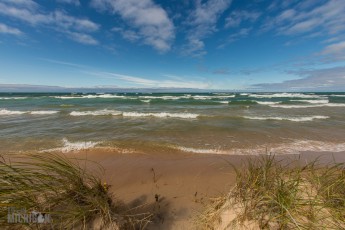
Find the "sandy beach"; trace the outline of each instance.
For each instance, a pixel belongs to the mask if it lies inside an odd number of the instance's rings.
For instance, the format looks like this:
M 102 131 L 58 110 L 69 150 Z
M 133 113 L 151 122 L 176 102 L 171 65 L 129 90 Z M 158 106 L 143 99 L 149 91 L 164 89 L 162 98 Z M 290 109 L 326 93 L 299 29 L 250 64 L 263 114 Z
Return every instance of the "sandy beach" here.
M 149 229 L 196 229 L 194 223 L 194 219 L 197 214 L 203 210 L 203 204 L 209 203 L 209 198 L 213 198 L 229 192 L 235 181 L 235 173 L 232 165 L 239 168 L 250 157 L 258 157 L 256 156 L 245 156 L 175 153 L 148 154 L 138 153 L 120 154 L 111 149 L 99 149 L 89 150 L 76 153 L 68 153 L 71 157 L 85 158 L 98 163 L 105 169 L 104 180 L 107 184 L 111 185 L 110 191 L 119 199 L 123 201 L 131 207 L 135 207 L 146 204 L 145 208 L 139 211 L 142 211 L 146 209 L 154 212 L 156 216 L 153 222 L 149 225 Z M 321 163 L 327 164 L 333 162 L 345 162 L 345 152 L 335 153 L 327 153 L 305 152 L 300 155 L 280 155 L 275 158 L 279 160 L 299 159 L 300 164 L 304 164 L 318 158 Z

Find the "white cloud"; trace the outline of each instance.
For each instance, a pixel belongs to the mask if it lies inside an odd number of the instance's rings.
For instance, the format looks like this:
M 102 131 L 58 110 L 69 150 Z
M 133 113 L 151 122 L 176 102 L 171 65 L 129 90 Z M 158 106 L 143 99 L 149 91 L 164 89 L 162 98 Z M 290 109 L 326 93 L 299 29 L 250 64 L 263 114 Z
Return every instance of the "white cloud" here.
M 321 55 L 323 55 L 329 58 L 329 59 L 338 60 L 345 60 L 345 41 L 340 42 L 336 43 L 326 46 L 324 49 L 321 53 Z
M 226 41 L 217 47 L 219 48 L 223 48 L 227 45 L 236 41 L 242 38 L 244 38 L 248 36 L 252 29 L 253 28 L 242 28 L 240 29 L 236 32 L 233 33 L 229 36 L 228 37 Z
M 59 11 L 55 11 L 52 16 L 53 16 L 54 21 L 59 27 L 67 29 L 74 29 L 80 31 L 82 31 L 93 32 L 98 30 L 100 26 L 97 24 L 87 19 L 82 19 L 71 16 L 68 15 L 63 12 Z
M 135 31 L 134 30 L 126 29 L 119 27 L 113 27 L 111 30 L 112 32 L 116 32 L 121 34 L 123 38 L 132 42 L 136 42 L 136 41 L 140 40 L 141 36 Z
M 38 8 L 39 5 L 35 2 L 31 0 L 2 0 L 2 2 L 4 2 L 8 4 L 11 4 L 17 6 L 33 9 L 36 8 Z
M 345 51 L 345 41 L 344 41 L 334 44 L 328 46 L 324 49 L 323 54 L 329 54 L 340 53 Z
M 256 21 L 261 15 L 261 13 L 256 11 L 249 11 L 244 10 L 240 11 L 233 11 L 225 20 L 225 28 L 233 27 L 237 27 L 243 22 L 248 22 L 252 23 Z
M 87 34 L 83 33 L 75 32 L 67 32 L 68 36 L 73 40 L 83 44 L 90 45 L 98 45 L 99 43 L 98 41 L 91 36 Z
M 23 34 L 23 32 L 16 28 L 10 27 L 2 23 L 0 23 L 0 33 L 15 35 L 19 36 Z
M 278 34 L 287 35 L 298 35 L 317 31 L 321 34 L 326 34 L 331 35 L 338 34 L 345 31 L 345 1 L 341 0 L 329 0 L 325 1 L 311 0 L 300 2 L 292 2 L 285 6 L 281 5 L 280 9 L 282 8 L 285 10 L 274 17 L 268 18 L 266 22 L 262 25 L 262 30 L 266 31 L 269 30 L 275 30 Z
M 126 82 L 142 87 L 142 86 L 147 87 L 159 87 L 180 88 L 194 88 L 201 89 L 210 88 L 211 85 L 209 83 L 200 81 L 196 81 L 182 80 L 187 78 L 183 77 L 178 77 L 174 76 L 175 80 L 155 80 L 139 77 L 120 74 L 108 72 L 83 72 L 85 73 L 96 76 L 104 78 L 111 78 L 122 81 Z M 163 76 L 166 77 L 168 76 Z
M 217 31 L 216 25 L 219 18 L 223 13 L 231 4 L 232 0 L 209 0 L 205 2 L 201 2 L 201 0 L 196 0 L 196 7 L 191 13 L 188 19 L 187 18 L 187 23 L 190 27 L 187 36 L 187 40 L 188 44 L 182 49 L 184 49 L 182 53 L 185 55 L 196 56 L 201 56 L 207 53 L 204 49 L 204 43 L 202 40 L 213 33 Z
M 34 10 L 30 8 L 23 8 L 22 4 L 20 7 L 8 5 L 1 3 L 0 4 L 0 14 L 14 18 L 27 22 L 33 25 L 39 24 L 45 23 L 43 24 L 51 23 L 52 19 L 50 15 L 47 15 L 41 14 L 35 10 Z
M 267 90 L 274 91 L 274 90 L 281 91 L 289 91 L 298 89 L 302 91 L 305 90 L 309 90 L 309 91 L 313 90 L 334 91 L 334 90 L 343 91 L 345 90 L 345 67 L 343 66 L 341 67 L 337 67 L 325 69 L 303 70 L 297 71 L 293 71 L 287 72 L 291 74 L 296 75 L 300 78 L 298 79 L 285 81 L 281 83 L 266 83 L 253 85 L 253 89 Z
M 23 22 L 28 23 L 32 26 L 45 26 L 65 34 L 73 40 L 81 43 L 86 44 L 94 45 L 98 43 L 92 36 L 86 33 L 98 31 L 100 26 L 97 24 L 87 19 L 83 18 L 79 18 L 69 15 L 64 12 L 57 10 L 53 12 L 43 12 L 35 2 L 34 6 L 29 4 L 30 0 L 18 0 L 18 2 L 14 1 L 10 3 L 6 4 L 0 3 L 0 14 L 19 20 Z M 11 2 L 6 0 L 5 2 Z
M 71 4 L 78 6 L 80 6 L 80 1 L 78 0 L 57 0 L 57 2 Z
M 139 36 L 144 43 L 153 47 L 159 51 L 164 52 L 170 50 L 172 42 L 175 36 L 173 22 L 169 18 L 165 10 L 151 0 L 139 0 L 141 1 L 133 0 L 92 0 L 91 5 L 97 9 L 103 11 L 109 11 L 112 13 L 120 15 L 121 17 L 131 28 L 132 34 L 123 37 L 133 41 L 133 35 Z

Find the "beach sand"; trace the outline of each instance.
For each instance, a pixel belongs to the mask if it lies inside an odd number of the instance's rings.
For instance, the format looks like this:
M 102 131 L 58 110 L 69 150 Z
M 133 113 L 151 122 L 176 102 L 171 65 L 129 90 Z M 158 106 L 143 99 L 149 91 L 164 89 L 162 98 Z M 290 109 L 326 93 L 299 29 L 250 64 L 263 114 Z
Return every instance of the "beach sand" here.
M 203 203 L 208 202 L 208 198 L 216 197 L 228 193 L 235 182 L 235 172 L 232 166 L 240 167 L 245 160 L 252 156 L 216 155 L 201 154 L 173 153 L 152 154 L 134 153 L 122 154 L 113 150 L 105 149 L 96 149 L 66 154 L 79 158 L 85 158 L 97 162 L 104 167 L 105 171 L 103 179 L 107 184 L 111 185 L 110 191 L 114 194 L 115 197 L 125 202 L 130 207 L 135 207 L 144 204 L 150 204 L 146 206 L 146 210 L 155 212 L 156 216 L 153 222 L 149 225 L 149 229 L 196 229 L 193 223 L 194 218 L 203 208 Z M 277 156 L 277 160 L 286 159 L 298 159 L 301 164 L 312 161 L 317 157 L 322 155 L 319 161 L 326 164 L 334 161 L 339 162 L 345 162 L 345 152 L 335 153 L 324 153 L 306 152 L 299 155 L 291 155 Z M 91 165 L 90 170 L 93 170 Z

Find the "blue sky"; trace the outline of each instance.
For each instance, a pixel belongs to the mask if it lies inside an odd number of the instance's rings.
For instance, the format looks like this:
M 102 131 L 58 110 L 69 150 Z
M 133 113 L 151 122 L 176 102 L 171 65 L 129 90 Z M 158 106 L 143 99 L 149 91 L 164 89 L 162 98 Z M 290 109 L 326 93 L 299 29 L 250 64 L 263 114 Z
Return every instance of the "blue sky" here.
M 280 91 L 314 91 L 345 90 L 345 0 L 339 0 L 231 0 L 56 0 L 0 0 L 0 84 L 25 84 L 70 87 L 124 87 L 145 88 L 168 87 L 212 89 Z

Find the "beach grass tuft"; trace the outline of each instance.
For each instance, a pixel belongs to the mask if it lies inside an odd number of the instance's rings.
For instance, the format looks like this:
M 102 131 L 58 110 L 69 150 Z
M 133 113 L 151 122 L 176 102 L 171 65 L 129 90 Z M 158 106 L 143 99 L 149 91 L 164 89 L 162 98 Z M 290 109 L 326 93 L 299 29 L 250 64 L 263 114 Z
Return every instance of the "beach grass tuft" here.
M 285 162 L 276 160 L 274 155 L 268 155 L 262 157 L 252 158 L 245 163 L 244 167 L 235 169 L 236 173 L 236 184 L 228 194 L 213 200 L 207 204 L 204 212 L 198 216 L 197 221 L 199 228 L 208 229 L 345 229 L 345 170 L 343 164 L 332 164 L 324 165 L 318 164 L 318 160 L 302 166 L 296 161 Z
M 137 210 L 127 208 L 119 199 L 109 192 L 109 186 L 101 180 L 103 171 L 102 167 L 96 163 L 85 160 L 67 158 L 64 154 L 48 153 L 29 153 L 12 156 L 1 156 L 0 161 L 0 219 L 2 227 L 7 224 L 8 212 L 8 208 L 25 209 L 28 213 L 35 212 L 46 213 L 50 215 L 50 222 L 45 224 L 30 223 L 17 225 L 9 224 L 7 228 L 30 229 L 37 226 L 40 229 L 144 229 L 150 221 L 152 216 L 151 212 L 145 212 L 141 213 Z M 92 168 L 92 173 L 86 170 L 86 164 L 88 164 L 88 168 Z

